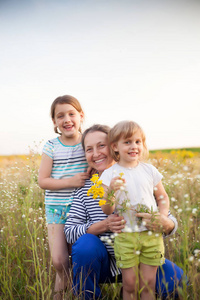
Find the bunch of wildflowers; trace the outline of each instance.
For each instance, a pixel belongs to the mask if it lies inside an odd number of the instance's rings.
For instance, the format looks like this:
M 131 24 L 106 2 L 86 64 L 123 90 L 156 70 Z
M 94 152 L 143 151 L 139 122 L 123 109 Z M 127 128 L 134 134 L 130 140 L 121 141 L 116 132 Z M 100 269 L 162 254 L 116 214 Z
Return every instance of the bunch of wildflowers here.
M 123 215 L 121 214 L 131 209 L 130 200 L 127 195 L 128 193 L 125 189 L 125 184 L 121 186 L 118 195 L 118 197 L 116 197 L 115 192 L 114 190 L 108 190 L 106 199 L 101 199 L 104 198 L 104 189 L 102 186 L 102 180 L 99 180 L 99 178 L 98 174 L 94 174 L 90 180 L 91 180 L 93 184 L 87 193 L 88 196 L 92 195 L 93 199 L 95 199 L 99 198 L 99 206 L 106 205 L 104 204 L 108 204 L 112 207 L 115 203 L 117 206 L 119 215 Z M 118 183 L 123 183 L 122 178 L 124 174 L 125 173 L 120 173 L 119 176 Z M 124 201 L 120 201 L 121 195 L 123 200 Z
M 92 195 L 93 199 L 97 199 L 99 197 L 101 199 L 103 198 L 104 194 L 104 188 L 102 186 L 102 180 L 99 180 L 99 178 L 98 174 L 93 174 L 91 179 L 89 180 L 91 180 L 93 184 L 89 190 L 88 189 L 87 196 L 88 196 Z M 105 202 L 104 205 L 106 202 L 105 200 Z M 103 201 L 102 199 L 101 201 Z M 103 205 L 102 203 L 101 205 Z

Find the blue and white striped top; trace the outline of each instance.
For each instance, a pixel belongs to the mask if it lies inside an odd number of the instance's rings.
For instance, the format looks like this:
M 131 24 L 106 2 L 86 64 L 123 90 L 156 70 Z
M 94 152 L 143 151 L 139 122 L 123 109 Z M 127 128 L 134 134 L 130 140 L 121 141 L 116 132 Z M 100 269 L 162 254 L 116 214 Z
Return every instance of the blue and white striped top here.
M 55 179 L 59 179 L 72 177 L 78 173 L 86 172 L 88 166 L 83 149 L 81 143 L 73 146 L 69 146 L 65 145 L 60 142 L 59 138 L 55 138 L 48 141 L 45 145 L 42 152 L 49 156 L 53 161 L 51 177 Z M 66 188 L 68 189 L 52 190 L 46 190 L 45 195 L 45 204 L 52 205 L 68 205 L 72 203 L 73 197 L 73 193 L 76 188 Z
M 74 196 L 73 202 L 70 209 L 69 215 L 65 224 L 64 230 L 67 242 L 71 244 L 75 243 L 78 238 L 83 235 L 87 233 L 88 228 L 93 224 L 97 222 L 102 221 L 108 216 L 104 214 L 101 208 L 98 203 L 98 200 L 94 200 L 91 196 L 87 196 L 87 191 L 91 186 L 91 182 L 89 179 L 85 181 L 85 186 L 80 188 L 75 191 Z M 110 259 L 110 270 L 112 275 L 115 276 L 121 273 L 116 264 L 113 247 L 106 242 L 106 238 L 101 242 L 103 242 L 108 252 Z M 172 232 L 167 236 L 169 236 L 175 233 L 178 227 L 177 219 L 169 213 L 168 217 L 174 222 L 175 226 Z M 113 233 L 109 231 L 98 235 L 99 238 L 106 237 L 110 237 Z

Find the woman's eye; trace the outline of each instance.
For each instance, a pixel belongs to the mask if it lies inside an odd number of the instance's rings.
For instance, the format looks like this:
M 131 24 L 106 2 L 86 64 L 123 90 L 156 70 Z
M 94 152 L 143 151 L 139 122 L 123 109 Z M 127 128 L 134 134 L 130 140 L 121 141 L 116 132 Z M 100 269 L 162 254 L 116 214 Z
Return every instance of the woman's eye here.
M 106 145 L 102 144 L 99 144 L 101 145 L 98 147 L 102 148 Z
M 87 149 L 86 150 L 87 153 L 92 151 L 92 148 L 89 148 Z
M 74 113 L 70 113 L 70 116 L 74 116 Z
M 62 118 L 63 116 L 64 115 L 60 115 L 56 118 Z

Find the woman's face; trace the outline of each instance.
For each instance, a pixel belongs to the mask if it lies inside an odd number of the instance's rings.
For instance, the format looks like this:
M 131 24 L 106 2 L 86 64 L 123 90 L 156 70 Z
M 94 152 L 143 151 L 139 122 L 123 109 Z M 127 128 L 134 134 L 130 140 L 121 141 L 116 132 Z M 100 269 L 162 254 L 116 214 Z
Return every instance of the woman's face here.
M 85 146 L 85 153 L 87 161 L 89 165 L 90 166 L 98 171 L 100 175 L 105 169 L 106 169 L 112 165 L 113 165 L 114 161 L 111 156 L 109 150 L 107 138 L 107 134 L 103 132 L 99 131 L 95 131 L 95 132 L 88 133 L 85 138 L 84 144 Z

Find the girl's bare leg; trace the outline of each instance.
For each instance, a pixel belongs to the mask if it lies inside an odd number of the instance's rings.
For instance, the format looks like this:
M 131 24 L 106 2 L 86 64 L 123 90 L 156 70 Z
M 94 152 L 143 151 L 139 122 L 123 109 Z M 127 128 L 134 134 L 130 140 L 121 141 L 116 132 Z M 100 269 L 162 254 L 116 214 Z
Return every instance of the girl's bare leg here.
M 65 239 L 64 231 L 64 225 L 62 224 L 48 224 L 48 234 L 49 244 L 52 260 L 52 262 L 56 270 L 56 275 L 55 286 L 54 290 L 56 291 L 60 291 L 65 289 L 66 287 L 71 288 L 71 284 L 69 268 L 69 257 L 67 243 Z
M 134 267 L 125 269 L 121 269 L 122 273 L 123 291 L 123 300 L 133 300 L 137 299 L 138 281 L 138 267 L 136 266 Z
M 152 266 L 141 263 L 140 264 L 139 268 L 140 270 L 140 279 L 139 279 L 141 294 L 141 300 L 146 300 L 146 299 L 150 300 L 154 300 L 155 298 L 155 292 L 156 278 L 157 266 Z

